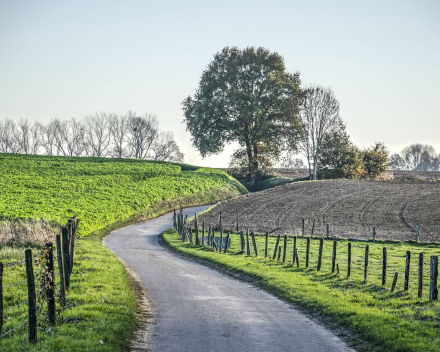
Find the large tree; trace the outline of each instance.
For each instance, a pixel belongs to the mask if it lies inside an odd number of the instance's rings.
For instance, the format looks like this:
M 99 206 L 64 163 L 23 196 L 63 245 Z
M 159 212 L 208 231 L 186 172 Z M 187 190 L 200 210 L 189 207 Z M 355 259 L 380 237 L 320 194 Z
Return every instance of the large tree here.
M 221 152 L 226 144 L 237 140 L 242 148 L 245 148 L 248 165 L 248 179 L 259 170 L 258 153 L 262 146 L 267 149 L 281 151 L 288 133 L 296 122 L 296 104 L 291 103 L 298 101 L 300 94 L 300 81 L 298 73 L 292 74 L 286 71 L 283 58 L 276 52 L 271 53 L 268 49 L 249 47 L 242 50 L 235 47 L 227 47 L 216 54 L 202 75 L 199 85 L 194 96 L 187 97 L 182 103 L 187 127 L 191 134 L 193 144 L 203 157 Z

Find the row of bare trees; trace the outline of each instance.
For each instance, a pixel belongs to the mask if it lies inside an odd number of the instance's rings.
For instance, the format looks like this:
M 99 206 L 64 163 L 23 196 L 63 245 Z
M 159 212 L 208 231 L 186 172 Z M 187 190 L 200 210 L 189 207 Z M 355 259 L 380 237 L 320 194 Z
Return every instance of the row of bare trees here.
M 403 149 L 399 154 L 396 153 L 391 156 L 391 168 L 395 170 L 403 170 L 426 171 L 440 171 L 440 156 L 432 145 L 426 144 L 417 143 L 408 146 Z
M 140 116 L 129 110 L 125 115 L 119 115 L 112 113 L 102 112 L 87 116 L 79 120 L 72 118 L 68 120 L 55 119 L 48 123 L 30 122 L 26 118 L 15 121 L 7 118 L 0 121 L 0 153 L 42 154 L 64 156 L 83 156 L 129 158 L 182 162 L 185 157 L 175 141 L 173 133 L 160 130 L 157 117 L 153 114 L 147 114 Z

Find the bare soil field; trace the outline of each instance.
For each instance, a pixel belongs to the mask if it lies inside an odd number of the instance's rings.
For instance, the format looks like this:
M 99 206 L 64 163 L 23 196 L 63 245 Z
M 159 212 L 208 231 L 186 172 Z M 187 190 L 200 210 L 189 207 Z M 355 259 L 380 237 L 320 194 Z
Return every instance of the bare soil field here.
M 420 242 L 440 242 L 440 182 L 389 182 L 330 180 L 331 181 L 300 182 L 288 184 L 223 202 L 199 217 L 199 224 L 205 220 L 205 226 L 216 225 L 221 211 L 222 228 L 235 230 L 238 210 L 241 227 L 245 213 L 244 227 L 259 233 L 270 231 L 282 225 L 282 228 L 274 233 L 301 235 L 302 218 L 305 218 L 305 233 L 310 236 L 315 219 L 314 235 L 326 235 L 326 224 L 329 224 L 330 236 L 362 238 L 372 238 L 372 227 L 376 226 L 376 239 L 401 240 L 414 240 L 416 223 L 420 224 Z

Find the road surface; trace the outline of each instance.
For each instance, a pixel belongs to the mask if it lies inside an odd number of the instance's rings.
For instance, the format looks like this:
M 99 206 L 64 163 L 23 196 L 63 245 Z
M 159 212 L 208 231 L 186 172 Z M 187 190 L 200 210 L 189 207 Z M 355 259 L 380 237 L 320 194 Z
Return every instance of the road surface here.
M 172 226 L 172 213 L 160 218 L 118 230 L 106 237 L 105 245 L 124 261 L 127 266 L 138 274 L 146 290 L 154 317 L 150 332 L 150 339 L 144 350 L 171 352 L 185 351 L 200 352 L 277 351 L 334 352 L 353 351 L 340 339 L 327 329 L 315 323 L 285 302 L 247 283 L 236 280 L 200 264 L 174 255 L 158 243 L 158 236 Z M 188 208 L 184 212 L 190 216 L 207 208 L 207 206 Z

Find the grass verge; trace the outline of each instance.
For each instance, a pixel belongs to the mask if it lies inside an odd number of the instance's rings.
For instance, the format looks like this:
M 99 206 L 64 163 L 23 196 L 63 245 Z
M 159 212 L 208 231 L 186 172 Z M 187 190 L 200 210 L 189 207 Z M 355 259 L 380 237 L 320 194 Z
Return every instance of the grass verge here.
M 102 244 L 102 238 L 108 233 L 118 228 L 159 216 L 178 208 L 212 203 L 247 193 L 246 189 L 232 178 L 229 184 L 204 191 L 157 203 L 131 217 L 113 223 L 78 240 L 73 272 L 71 278 L 71 289 L 67 294 L 68 308 L 59 315 L 59 324 L 49 327 L 46 322 L 44 305 L 38 318 L 38 342 L 31 346 L 27 341 L 26 325 L 9 336 L 0 340 L 0 351 L 7 351 L 123 351 L 128 350 L 130 342 L 135 336 L 139 316 L 142 312 L 136 301 L 135 288 L 136 284 L 129 276 L 122 263 L 106 248 Z M 5 289 L 4 296 L 5 310 L 26 299 L 26 284 Z M 17 309 L 5 313 L 5 323 L 3 333 L 27 320 L 27 306 L 23 305 Z M 2 245 L 0 249 L 0 260 L 5 264 L 14 262 L 23 258 L 25 246 Z M 24 264 L 5 268 L 3 282 L 5 286 L 26 279 Z M 33 246 L 33 253 L 39 252 L 41 247 Z
M 318 244 L 318 239 L 312 239 L 309 268 L 304 267 L 306 239 L 298 239 L 297 244 L 300 260 L 300 267 L 293 265 L 292 240 L 288 240 L 288 255 L 285 262 L 264 258 L 264 237 L 257 237 L 257 246 L 260 250 L 259 256 L 248 256 L 240 252 L 238 235 L 233 234 L 231 247 L 227 254 L 220 254 L 206 247 L 192 245 L 182 242 L 179 236 L 172 229 L 161 235 L 168 246 L 183 254 L 198 258 L 218 268 L 243 275 L 257 285 L 287 301 L 295 304 L 306 312 L 320 317 L 334 328 L 343 328 L 341 335 L 347 340 L 361 341 L 352 345 L 360 351 L 393 351 L 397 352 L 410 351 L 440 351 L 440 304 L 436 302 L 428 302 L 427 293 L 429 255 L 439 255 L 440 248 L 438 244 L 423 245 L 419 244 L 382 242 L 378 243 L 369 243 L 370 249 L 369 273 L 367 282 L 363 282 L 363 257 L 366 243 L 352 242 L 352 275 L 347 279 L 346 274 L 347 241 L 339 240 L 337 261 L 341 272 L 332 274 L 330 270 L 333 241 L 324 241 L 323 266 L 321 272 L 316 271 Z M 417 298 L 417 264 L 419 251 L 425 253 L 425 276 L 424 295 L 422 299 Z M 381 287 L 381 256 L 383 246 L 387 246 L 389 259 L 388 280 L 385 287 Z M 410 278 L 410 288 L 407 292 L 403 290 L 403 270 L 405 263 L 405 255 L 408 250 L 412 251 Z M 398 271 L 400 280 L 396 292 L 389 292 L 393 273 Z M 270 237 L 268 258 L 272 255 L 275 245 L 275 237 Z

